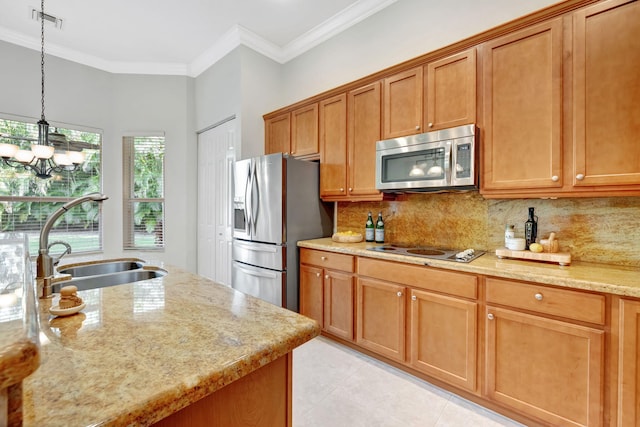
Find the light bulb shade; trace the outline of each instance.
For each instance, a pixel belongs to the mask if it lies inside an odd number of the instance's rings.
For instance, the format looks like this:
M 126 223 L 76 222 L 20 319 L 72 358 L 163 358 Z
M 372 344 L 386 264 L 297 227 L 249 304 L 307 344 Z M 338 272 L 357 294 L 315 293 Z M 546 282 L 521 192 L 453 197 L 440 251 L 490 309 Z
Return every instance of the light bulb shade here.
M 34 153 L 30 150 L 18 150 L 15 154 L 14 156 L 17 161 L 23 163 L 29 163 L 35 158 Z
M 32 144 L 31 146 L 31 150 L 36 158 L 43 159 L 47 159 L 51 158 L 54 154 L 54 147 L 52 146 L 37 144 Z
M 72 161 L 69 156 L 65 153 L 55 153 L 53 157 L 54 157 L 54 161 L 57 165 L 64 166 L 68 166 L 72 165 Z
M 85 159 L 85 154 L 81 151 L 68 151 L 67 154 L 71 160 L 72 164 L 80 164 L 84 163 Z
M 0 143 L 0 157 L 5 158 L 10 158 L 14 156 L 17 152 L 19 148 L 17 145 L 4 143 Z
M 417 165 L 417 164 L 413 166 L 409 173 L 409 176 L 413 177 L 424 176 L 424 170 L 421 168 Z

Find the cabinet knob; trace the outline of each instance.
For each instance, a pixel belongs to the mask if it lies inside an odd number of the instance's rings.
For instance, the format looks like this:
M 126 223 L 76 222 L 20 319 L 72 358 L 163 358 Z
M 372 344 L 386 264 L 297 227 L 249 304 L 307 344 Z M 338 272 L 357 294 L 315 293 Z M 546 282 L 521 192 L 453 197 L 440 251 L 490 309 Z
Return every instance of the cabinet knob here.
M 348 191 L 351 192 L 353 191 L 353 188 L 349 187 Z
M 552 176 L 551 180 L 554 182 L 558 182 L 559 181 L 559 177 L 557 175 L 553 175 L 555 176 Z
M 327 259 L 325 256 L 321 256 L 321 260 L 324 261 Z
M 344 188 L 340 188 L 340 192 L 343 193 L 344 193 Z
M 420 130 L 420 125 L 418 125 L 414 128 L 417 130 Z
M 329 279 L 329 275 L 327 275 L 329 274 L 325 275 L 325 279 Z
M 403 295 L 401 291 L 398 291 L 397 294 L 398 297 L 402 297 L 402 295 Z
M 433 123 L 429 122 L 431 123 L 428 123 L 428 127 L 431 128 L 433 127 Z
M 411 297 L 412 301 L 416 301 L 417 299 L 418 298 L 414 295 Z
M 543 300 L 543 295 L 540 293 L 536 293 L 534 296 L 536 300 L 541 301 Z
M 316 277 L 320 277 L 320 273 L 316 273 Z
M 490 320 L 494 320 L 494 315 L 491 313 L 490 312 L 487 316 L 488 319 Z
M 578 174 L 577 173 L 576 178 L 578 181 L 582 181 L 584 178 L 585 177 L 584 174 Z

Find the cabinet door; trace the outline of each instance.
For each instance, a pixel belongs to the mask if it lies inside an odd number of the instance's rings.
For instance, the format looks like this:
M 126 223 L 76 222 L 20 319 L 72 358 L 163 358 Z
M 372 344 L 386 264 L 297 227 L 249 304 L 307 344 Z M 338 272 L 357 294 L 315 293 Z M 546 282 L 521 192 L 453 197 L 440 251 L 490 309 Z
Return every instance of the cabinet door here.
M 316 103 L 294 110 L 291 114 L 291 154 L 297 157 L 315 155 L 319 154 L 318 133 L 318 104 Z
M 638 391 L 640 386 L 640 339 L 640 301 L 620 300 L 620 341 L 618 357 L 619 362 L 618 383 L 619 394 L 618 399 L 618 426 L 635 426 L 640 425 L 640 395 Z
M 425 130 L 429 131 L 475 123 L 476 119 L 476 50 L 473 48 L 458 54 L 430 63 L 426 67 L 426 120 L 427 126 Z
M 348 170 L 349 176 L 348 187 L 349 195 L 352 200 L 382 200 L 382 193 L 375 189 L 376 142 L 381 139 L 381 85 L 379 81 L 369 85 L 359 88 L 348 93 Z
M 414 69 L 406 71 L 384 79 L 383 104 L 383 139 L 386 139 L 420 133 L 422 128 L 423 94 L 423 68 L 419 67 Z
M 354 337 L 353 322 L 354 288 L 353 280 L 353 275 L 329 270 L 325 270 L 324 281 L 324 330 L 347 340 L 353 341 Z
M 487 310 L 486 333 L 487 393 L 489 398 L 530 416 L 536 417 L 552 425 L 583 426 L 602 426 L 604 335 L 603 331 L 559 321 L 488 306 Z
M 578 186 L 640 184 L 640 144 L 638 138 L 640 127 L 640 4 L 636 1 L 610 0 L 581 10 L 574 14 L 573 63 L 574 85 L 574 164 L 573 185 Z
M 286 113 L 281 115 L 265 120 L 265 154 L 282 153 L 290 153 L 290 113 Z
M 486 42 L 483 48 L 484 120 L 483 179 L 481 188 L 489 190 L 552 188 L 562 187 L 562 22 L 560 18 Z
M 356 314 L 357 336 L 356 341 L 361 346 L 391 359 L 401 362 L 405 362 L 405 287 L 372 279 L 358 278 L 357 283 L 357 309 Z
M 347 99 L 345 93 L 326 100 L 321 101 L 319 105 L 320 125 L 320 194 L 321 198 L 342 197 L 347 196 Z
M 300 313 L 317 321 L 322 327 L 323 323 L 323 270 L 320 268 L 301 264 L 300 269 Z
M 456 298 L 411 289 L 410 316 L 410 364 L 416 369 L 434 377 L 471 391 L 475 391 L 476 387 L 477 339 L 477 303 Z

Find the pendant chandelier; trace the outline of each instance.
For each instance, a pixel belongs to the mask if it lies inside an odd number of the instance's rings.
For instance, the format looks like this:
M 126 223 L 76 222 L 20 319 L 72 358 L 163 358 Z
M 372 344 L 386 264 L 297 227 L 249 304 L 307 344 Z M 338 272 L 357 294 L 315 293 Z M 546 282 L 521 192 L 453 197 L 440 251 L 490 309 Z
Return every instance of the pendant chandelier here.
M 55 18 L 44 13 L 44 0 L 41 0 L 41 10 L 38 15 L 41 23 L 41 119 L 37 122 L 38 128 L 38 136 L 37 143 L 33 143 L 30 150 L 21 149 L 17 144 L 0 143 L 0 156 L 5 164 L 14 168 L 30 170 L 39 178 L 46 179 L 51 177 L 53 173 L 59 173 L 63 171 L 75 171 L 85 160 L 82 148 L 73 146 L 67 139 L 65 135 L 57 132 L 49 132 L 49 124 L 45 118 L 45 102 L 44 41 L 44 28 L 45 20 L 55 20 Z M 10 138 L 24 140 L 29 140 L 29 138 L 15 137 Z

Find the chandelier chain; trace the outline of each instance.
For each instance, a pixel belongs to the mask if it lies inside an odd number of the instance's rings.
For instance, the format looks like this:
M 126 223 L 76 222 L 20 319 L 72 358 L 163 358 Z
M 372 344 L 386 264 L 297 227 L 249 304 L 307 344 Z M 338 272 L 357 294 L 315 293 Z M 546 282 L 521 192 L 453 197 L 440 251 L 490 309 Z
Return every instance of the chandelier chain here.
M 41 109 L 42 107 L 41 119 L 45 121 L 45 82 L 44 59 L 44 20 L 45 22 L 44 15 L 44 0 L 41 0 L 41 12 L 40 16 L 41 24 Z

